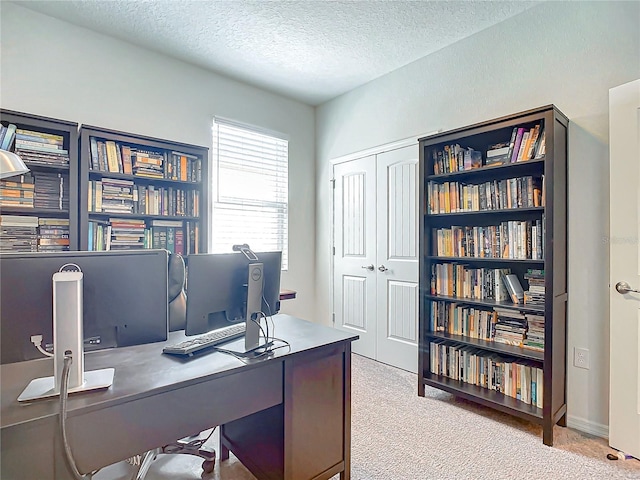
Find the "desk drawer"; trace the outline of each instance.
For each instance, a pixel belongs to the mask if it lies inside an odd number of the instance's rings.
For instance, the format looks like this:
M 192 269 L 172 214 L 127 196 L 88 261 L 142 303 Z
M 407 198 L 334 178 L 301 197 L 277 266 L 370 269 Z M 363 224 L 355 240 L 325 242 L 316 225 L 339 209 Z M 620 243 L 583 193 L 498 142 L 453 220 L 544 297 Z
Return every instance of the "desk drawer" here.
M 214 426 L 238 419 L 282 403 L 283 399 L 283 367 L 281 362 L 269 362 L 257 368 L 242 369 L 237 373 L 193 384 L 98 411 L 68 419 L 69 439 L 80 471 L 90 471 L 171 442 Z

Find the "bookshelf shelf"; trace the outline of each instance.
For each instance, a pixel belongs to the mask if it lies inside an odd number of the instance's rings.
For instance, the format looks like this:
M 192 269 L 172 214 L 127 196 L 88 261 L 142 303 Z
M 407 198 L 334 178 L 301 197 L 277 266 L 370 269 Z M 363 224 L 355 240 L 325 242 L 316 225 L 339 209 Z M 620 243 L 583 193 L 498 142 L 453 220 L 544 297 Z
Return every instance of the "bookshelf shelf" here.
M 129 218 L 135 219 L 154 220 L 159 220 L 182 221 L 200 221 L 200 217 L 190 216 L 179 216 L 159 215 L 137 214 L 124 214 L 120 213 L 98 212 L 89 212 L 88 214 L 89 218 L 99 218 L 108 217 Z
M 450 340 L 458 343 L 480 348 L 489 351 L 498 353 L 509 356 L 541 362 L 544 360 L 544 352 L 523 348 L 525 347 L 513 346 L 464 336 L 451 334 L 444 332 L 427 332 L 425 337 L 435 339 Z
M 10 177 L 2 181 L 0 212 L 2 216 L 3 237 L 0 241 L 0 251 L 54 251 L 78 249 L 78 213 L 76 208 L 70 207 L 78 204 L 78 123 L 5 109 L 0 109 L 0 123 L 5 127 L 15 126 L 8 149 L 19 154 L 30 170 L 26 175 Z M 10 196 L 16 196 L 29 206 L 7 205 Z M 29 225 L 14 225 L 18 218 Z M 23 229 L 15 239 L 15 228 Z
M 26 166 L 31 170 L 48 170 L 66 172 L 70 171 L 70 167 L 50 165 L 43 164 L 30 161 L 25 161 Z
M 108 172 L 97 170 L 89 170 L 89 174 L 90 178 L 100 178 L 104 177 L 128 180 L 132 180 L 138 183 L 162 184 L 191 187 L 199 187 L 202 182 L 192 182 L 162 178 L 156 178 L 112 172 Z
M 34 208 L 15 206 L 1 206 L 0 211 L 4 214 L 9 214 L 9 213 L 21 215 L 48 216 L 47 217 L 65 218 L 69 216 L 69 209 L 58 209 L 38 208 Z
M 424 384 L 433 387 L 446 391 L 452 394 L 494 409 L 532 422 L 538 424 L 543 424 L 544 419 L 543 410 L 534 406 L 525 404 L 515 399 L 495 391 L 488 390 L 484 388 L 454 380 L 442 376 L 429 374 L 424 376 L 423 380 Z
M 446 213 L 428 213 L 426 217 L 433 218 L 460 217 L 464 216 L 483 215 L 495 215 L 499 214 L 510 215 L 514 214 L 517 215 L 524 213 L 544 213 L 544 207 L 530 207 L 528 208 L 520 208 L 502 209 L 478 211 L 470 211 Z
M 534 169 L 545 162 L 545 157 L 537 159 L 532 159 L 525 162 L 521 162 L 511 163 L 503 165 L 484 167 L 468 170 L 426 175 L 426 180 L 446 180 L 458 177 L 463 177 L 466 179 L 472 179 L 478 177 L 495 177 L 506 173 L 510 175 L 518 175 L 522 171 Z
M 208 175 L 208 148 L 93 126 L 83 125 L 80 129 L 80 229 L 80 249 L 87 250 L 146 248 L 164 248 L 184 255 L 205 252 L 207 247 L 208 205 L 206 182 Z
M 473 257 L 469 256 L 461 257 L 435 256 L 427 256 L 426 259 L 433 261 L 466 263 L 475 262 L 502 263 L 525 264 L 544 264 L 545 261 L 540 259 L 517 259 L 503 258 L 481 257 Z
M 432 295 L 428 294 L 424 297 L 431 300 L 474 305 L 488 307 L 492 309 L 495 307 L 506 308 L 524 312 L 537 313 L 544 313 L 544 306 L 538 306 L 523 304 L 515 304 L 509 300 L 505 301 L 499 301 L 488 299 L 475 299 L 455 297 L 439 295 Z
M 568 120 L 553 104 L 543 107 L 420 138 L 420 204 L 423 208 L 420 226 L 419 377 L 418 394 L 423 397 L 427 385 L 542 425 L 544 444 L 553 445 L 553 425 L 566 425 L 567 183 L 567 136 Z M 513 303 L 511 296 L 518 283 L 523 287 L 525 302 Z M 542 351 L 520 345 L 545 346 Z M 488 156 L 494 165 L 486 165 Z M 515 343 L 510 345 L 493 338 Z

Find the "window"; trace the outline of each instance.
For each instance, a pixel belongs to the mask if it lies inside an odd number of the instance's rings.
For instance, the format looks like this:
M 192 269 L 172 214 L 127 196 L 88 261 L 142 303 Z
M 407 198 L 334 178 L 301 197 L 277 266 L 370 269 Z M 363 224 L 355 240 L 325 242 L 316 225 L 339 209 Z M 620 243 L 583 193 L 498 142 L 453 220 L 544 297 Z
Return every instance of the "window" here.
M 282 251 L 282 269 L 286 270 L 288 266 L 288 141 L 283 135 L 220 118 L 215 118 L 213 128 L 214 168 L 212 178 L 213 203 L 211 229 L 212 253 L 232 252 L 232 245 L 246 243 L 255 251 Z

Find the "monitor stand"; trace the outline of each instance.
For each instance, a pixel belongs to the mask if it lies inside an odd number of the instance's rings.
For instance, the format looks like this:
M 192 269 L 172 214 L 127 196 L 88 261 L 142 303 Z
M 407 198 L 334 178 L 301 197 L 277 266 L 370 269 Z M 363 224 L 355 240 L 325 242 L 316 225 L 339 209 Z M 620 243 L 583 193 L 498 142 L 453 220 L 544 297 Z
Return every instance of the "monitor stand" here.
M 255 350 L 269 346 L 273 343 L 266 339 L 261 345 L 260 340 L 261 330 L 259 324 L 262 314 L 261 310 L 263 293 L 263 273 L 264 265 L 261 263 L 250 263 L 248 266 L 248 273 L 246 314 L 245 318 L 246 328 L 244 338 L 226 343 L 216 349 L 221 351 L 225 351 L 250 358 L 264 353 Z
M 81 271 L 61 271 L 53 274 L 53 317 L 54 339 L 54 376 L 33 379 L 17 399 L 22 402 L 54 397 L 60 394 L 65 355 L 72 355 L 72 360 L 68 380 L 68 393 L 73 393 L 106 388 L 112 385 L 115 370 L 111 368 L 85 372 L 84 365 L 83 320 L 82 314 L 83 310 L 83 275 Z

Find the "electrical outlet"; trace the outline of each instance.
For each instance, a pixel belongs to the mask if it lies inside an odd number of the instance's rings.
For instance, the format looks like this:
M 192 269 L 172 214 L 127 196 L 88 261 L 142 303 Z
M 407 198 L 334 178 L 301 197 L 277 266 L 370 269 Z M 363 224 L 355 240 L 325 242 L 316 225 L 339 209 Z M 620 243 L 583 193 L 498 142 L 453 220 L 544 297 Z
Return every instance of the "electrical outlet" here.
M 574 347 L 574 366 L 580 368 L 589 369 L 589 350 L 587 349 Z

